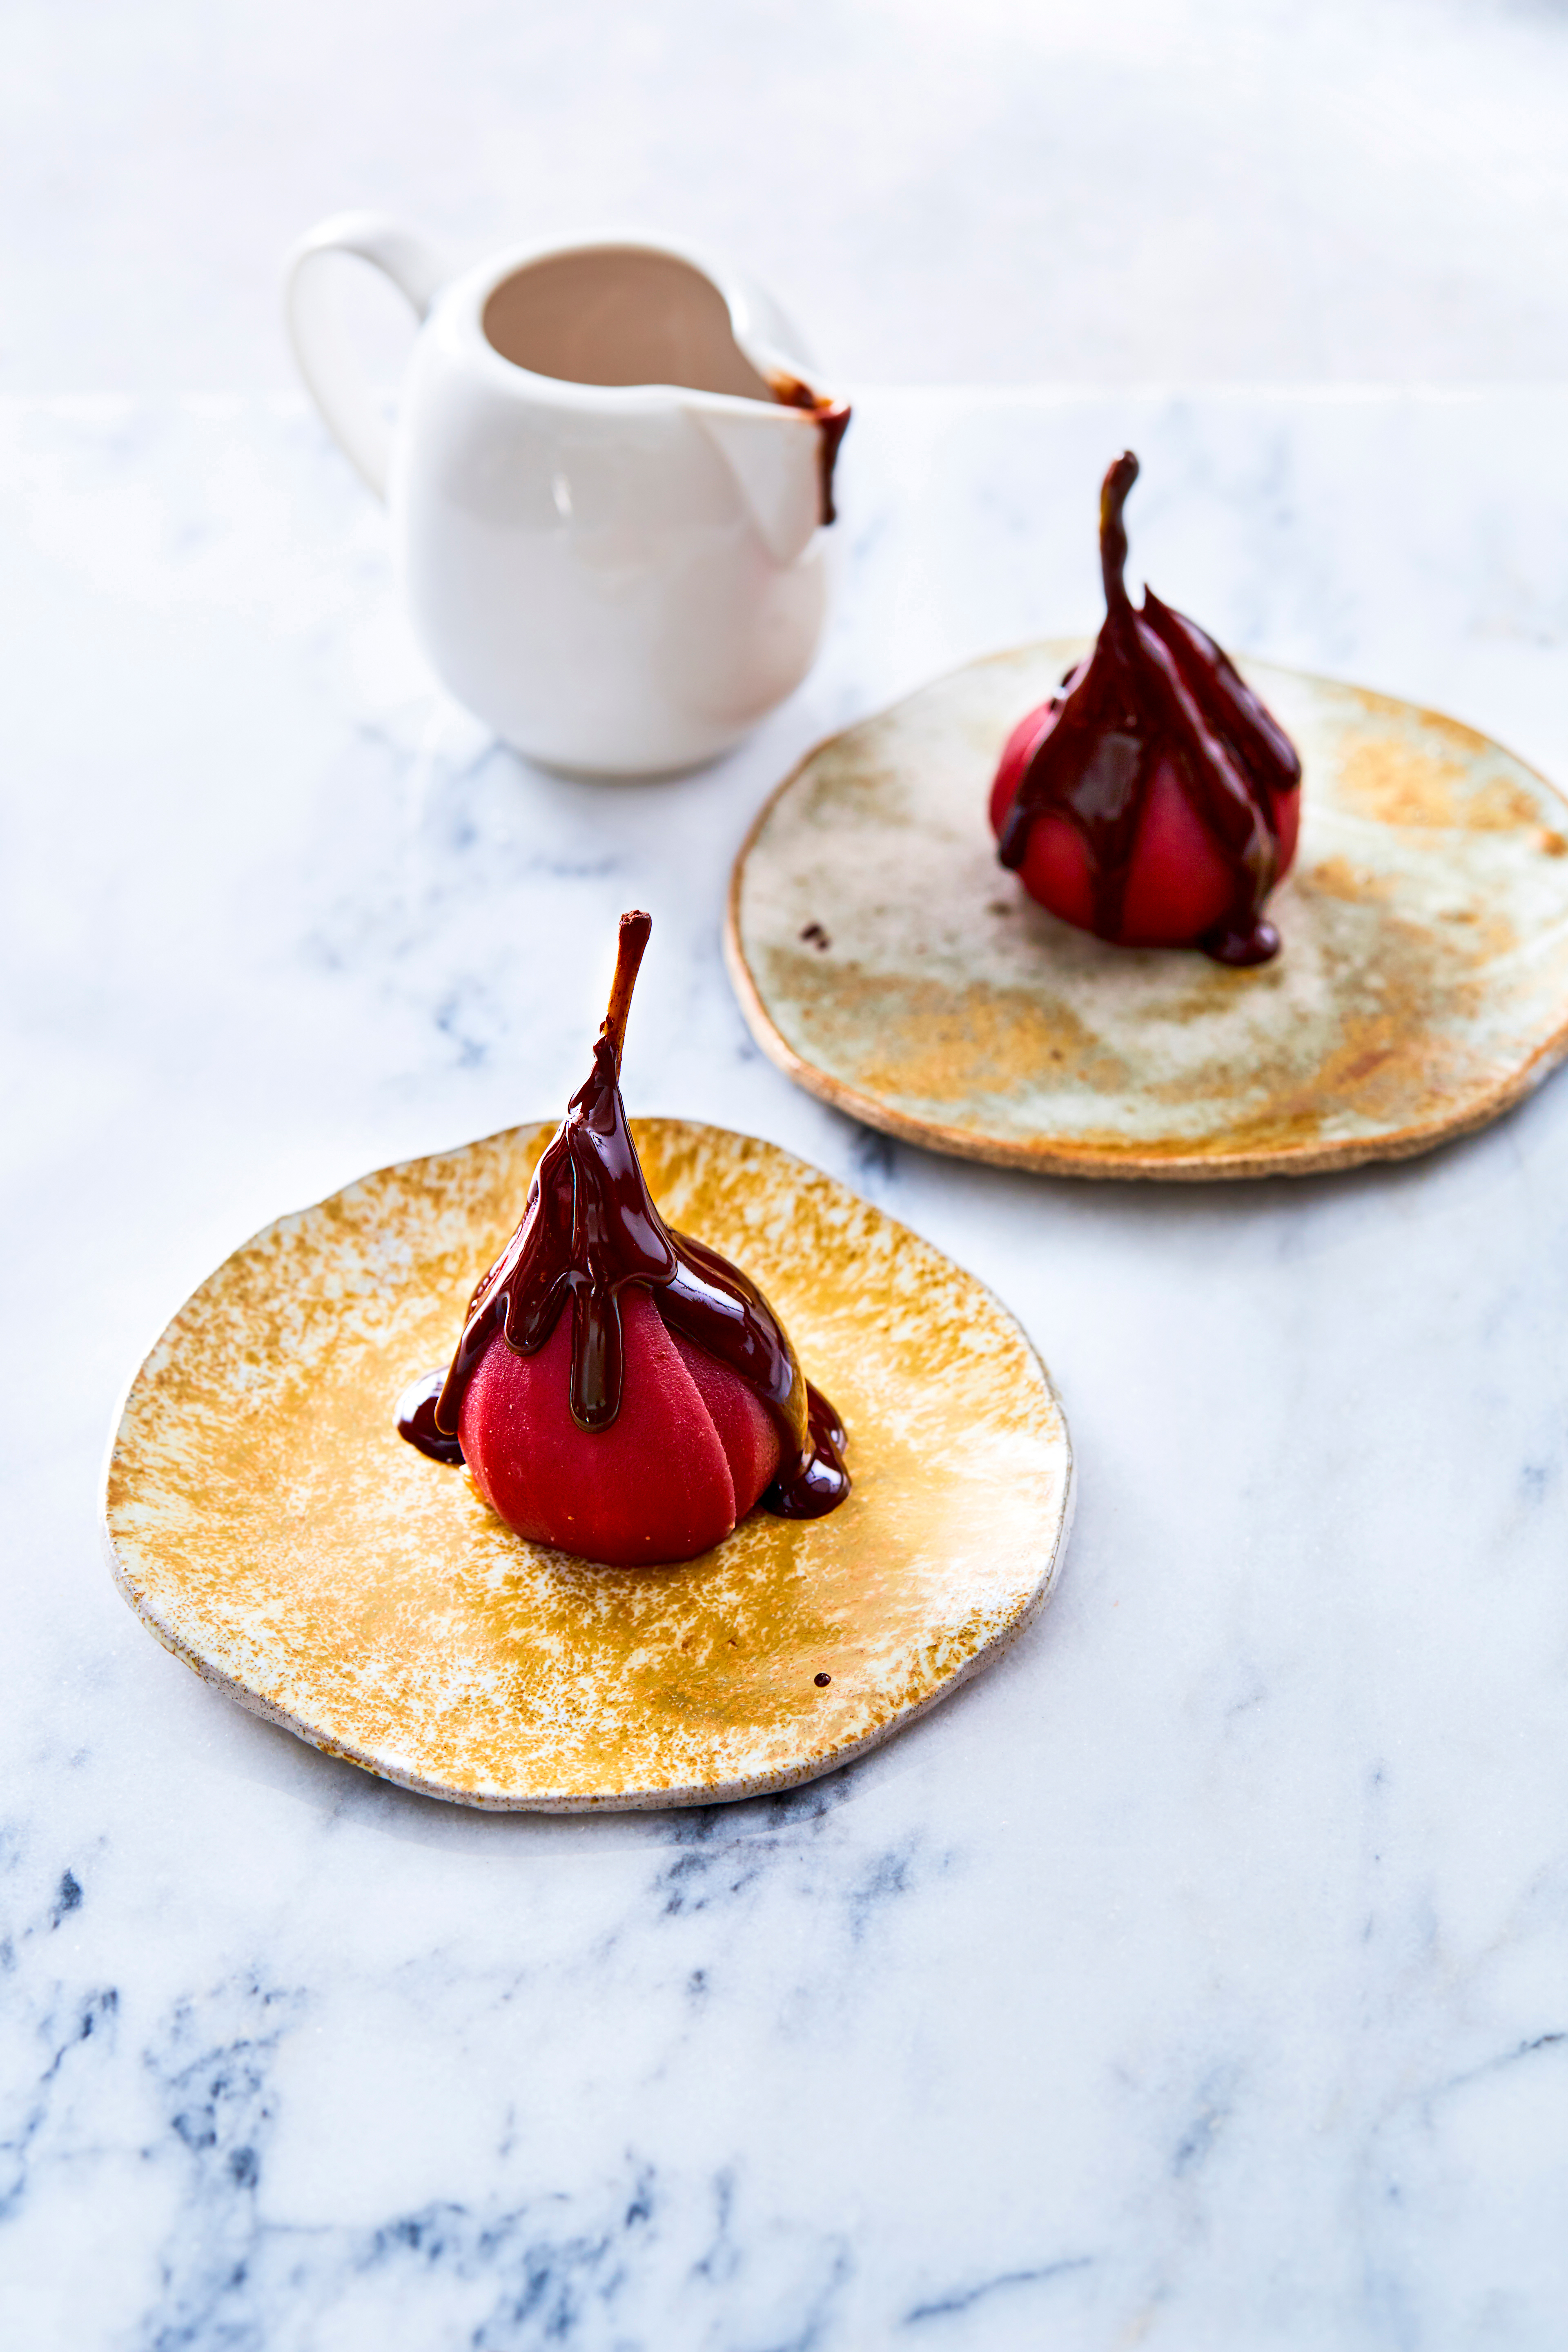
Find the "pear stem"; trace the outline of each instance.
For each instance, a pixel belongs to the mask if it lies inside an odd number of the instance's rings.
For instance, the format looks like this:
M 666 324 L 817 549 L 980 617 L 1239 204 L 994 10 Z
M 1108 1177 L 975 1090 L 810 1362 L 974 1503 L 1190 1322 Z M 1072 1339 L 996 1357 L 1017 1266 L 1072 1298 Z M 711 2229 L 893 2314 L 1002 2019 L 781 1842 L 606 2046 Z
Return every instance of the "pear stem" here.
M 606 1014 L 600 1034 L 613 1045 L 617 1076 L 620 1069 L 626 1025 L 635 984 L 652 929 L 652 917 L 645 911 L 634 910 L 622 914 L 618 932 L 616 966 Z
M 1131 609 L 1124 576 L 1128 545 L 1122 517 L 1126 499 L 1140 473 L 1139 460 L 1130 450 L 1112 463 L 1102 483 L 1100 529 L 1101 565 L 1108 612 L 1120 615 Z

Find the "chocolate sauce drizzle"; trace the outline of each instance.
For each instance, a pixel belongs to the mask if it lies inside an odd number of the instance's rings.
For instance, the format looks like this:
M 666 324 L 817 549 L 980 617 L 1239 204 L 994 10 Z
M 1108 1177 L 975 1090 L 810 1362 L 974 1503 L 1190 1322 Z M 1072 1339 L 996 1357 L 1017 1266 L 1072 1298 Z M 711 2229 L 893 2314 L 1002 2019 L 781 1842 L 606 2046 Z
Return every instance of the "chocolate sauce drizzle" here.
M 646 1285 L 666 1326 L 735 1372 L 769 1409 L 781 1435 L 780 1470 L 761 1502 L 777 1517 L 822 1517 L 845 1498 L 851 1484 L 841 1457 L 847 1437 L 834 1408 L 804 1377 L 787 1336 L 765 1297 L 752 1279 L 707 1244 L 666 1226 L 652 1201 L 627 1125 L 617 1076 L 632 991 L 651 929 L 651 917 L 636 911 L 621 918 L 616 979 L 590 1076 L 569 1103 L 567 1116 L 538 1162 L 520 1226 L 475 1290 L 450 1368 L 413 1383 L 398 1405 L 398 1433 L 435 1460 L 456 1465 L 463 1460 L 458 1432 L 464 1392 L 487 1348 L 499 1339 L 526 1356 L 544 1347 L 563 1311 L 573 1316 L 569 1405 L 577 1425 L 593 1433 L 612 1426 L 621 1408 L 625 1371 L 619 1296 L 631 1284 Z
M 1022 866 L 1034 821 L 1047 811 L 1065 818 L 1077 830 L 1089 858 L 1096 934 L 1119 938 L 1132 855 L 1160 758 L 1170 755 L 1191 807 L 1230 877 L 1233 893 L 1225 917 L 1198 943 L 1215 960 L 1233 966 L 1262 962 L 1278 952 L 1279 934 L 1260 912 L 1279 870 L 1278 798 L 1299 788 L 1301 769 L 1294 747 L 1216 644 L 1201 628 L 1145 589 L 1142 611 L 1133 608 L 1123 578 L 1128 550 L 1122 509 L 1140 468 L 1131 451 L 1112 463 L 1102 484 L 1100 541 L 1108 614 L 1092 655 L 1063 680 L 1065 694 L 1052 698 L 1057 721 L 1028 763 L 1002 828 L 998 856 L 1009 869 Z
M 833 488 L 839 448 L 851 419 L 851 404 L 821 394 L 799 379 L 782 371 L 769 375 L 769 387 L 778 404 L 807 411 L 814 416 L 818 431 L 819 520 L 824 527 L 837 520 Z

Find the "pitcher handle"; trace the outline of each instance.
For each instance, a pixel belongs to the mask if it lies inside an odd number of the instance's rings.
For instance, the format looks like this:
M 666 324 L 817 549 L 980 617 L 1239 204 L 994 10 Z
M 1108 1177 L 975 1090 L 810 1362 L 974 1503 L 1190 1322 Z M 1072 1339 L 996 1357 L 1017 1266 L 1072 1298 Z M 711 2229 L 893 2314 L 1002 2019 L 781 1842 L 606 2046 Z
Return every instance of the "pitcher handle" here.
M 343 252 L 375 265 L 398 288 L 422 321 L 451 272 L 439 256 L 421 239 L 388 217 L 367 210 L 339 214 L 317 225 L 292 249 L 285 268 L 285 310 L 290 341 L 302 376 L 331 433 L 372 490 L 385 499 L 392 446 L 390 429 L 346 334 L 331 273 L 319 268 L 323 256 Z

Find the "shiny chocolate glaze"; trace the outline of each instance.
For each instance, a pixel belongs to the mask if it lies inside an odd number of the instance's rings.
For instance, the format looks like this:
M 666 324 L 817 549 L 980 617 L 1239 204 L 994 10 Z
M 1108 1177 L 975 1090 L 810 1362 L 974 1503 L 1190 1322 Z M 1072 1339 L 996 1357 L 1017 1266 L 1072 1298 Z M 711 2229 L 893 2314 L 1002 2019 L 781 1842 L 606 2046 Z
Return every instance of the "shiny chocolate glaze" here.
M 1131 451 L 1110 467 L 1101 493 L 1100 547 L 1108 614 L 1092 655 L 1063 681 L 1064 693 L 1051 701 L 1057 721 L 1031 758 L 1002 827 L 998 853 L 1004 866 L 1021 866 L 1034 822 L 1048 812 L 1070 822 L 1084 845 L 1090 874 L 1096 934 L 1119 938 L 1126 889 L 1142 821 L 1162 756 L 1172 760 L 1190 806 L 1231 879 L 1231 899 L 1223 919 L 1197 943 L 1222 963 L 1262 962 L 1278 951 L 1279 933 L 1261 913 L 1279 867 L 1278 800 L 1300 788 L 1300 767 L 1294 747 L 1216 644 L 1200 627 L 1145 589 L 1142 611 L 1134 610 L 1123 581 L 1127 550 L 1122 508 L 1140 468 Z
M 591 1433 L 613 1425 L 621 1407 L 625 1370 L 619 1297 L 630 1284 L 646 1286 L 666 1326 L 732 1370 L 763 1402 L 780 1433 L 780 1469 L 761 1502 L 778 1517 L 822 1517 L 845 1498 L 851 1484 L 842 1460 L 846 1433 L 832 1406 L 805 1381 L 784 1328 L 757 1285 L 710 1246 L 666 1226 L 653 1202 L 628 1129 L 618 1081 L 626 1013 L 652 919 L 640 911 L 622 917 L 615 987 L 590 1073 L 535 1169 L 523 1216 L 503 1252 L 478 1285 L 449 1369 L 413 1383 L 399 1403 L 398 1433 L 431 1458 L 455 1465 L 463 1459 L 458 1433 L 464 1393 L 487 1348 L 499 1340 L 527 1356 L 544 1347 L 563 1311 L 573 1317 L 569 1406 L 578 1425 Z

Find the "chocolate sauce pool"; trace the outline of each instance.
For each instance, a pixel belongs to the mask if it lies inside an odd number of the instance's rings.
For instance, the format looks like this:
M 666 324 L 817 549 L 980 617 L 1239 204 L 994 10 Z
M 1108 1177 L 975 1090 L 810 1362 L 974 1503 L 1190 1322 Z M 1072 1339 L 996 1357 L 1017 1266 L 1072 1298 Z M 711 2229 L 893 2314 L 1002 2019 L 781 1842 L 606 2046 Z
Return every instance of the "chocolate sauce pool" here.
M 501 1341 L 527 1356 L 544 1347 L 563 1311 L 573 1316 L 569 1407 L 579 1426 L 592 1433 L 612 1426 L 621 1408 L 625 1371 L 619 1295 L 631 1283 L 646 1286 L 665 1324 L 733 1371 L 763 1402 L 781 1434 L 780 1470 L 761 1505 L 778 1517 L 805 1518 L 824 1516 L 845 1498 L 851 1482 L 841 1459 L 846 1434 L 832 1405 L 804 1378 L 786 1334 L 763 1295 L 746 1275 L 707 1244 L 667 1227 L 651 1200 L 626 1121 L 617 1076 L 630 994 L 652 925 L 647 913 L 622 917 L 616 974 L 608 1016 L 594 1051 L 594 1068 L 536 1167 L 522 1220 L 500 1256 L 479 1284 L 450 1368 L 413 1383 L 398 1405 L 398 1433 L 431 1458 L 455 1466 L 464 1459 L 458 1433 L 464 1392 L 488 1346 Z
M 1122 510 L 1140 467 L 1130 451 L 1110 466 L 1101 491 L 1100 544 L 1108 615 L 1092 655 L 1064 680 L 1065 695 L 1053 700 L 1057 721 L 1026 767 L 1001 831 L 998 854 L 1004 866 L 1022 866 L 1033 824 L 1048 811 L 1070 822 L 1084 845 L 1090 873 L 1096 934 L 1119 938 L 1132 856 L 1159 761 L 1168 755 L 1175 765 L 1190 805 L 1231 881 L 1231 899 L 1225 917 L 1199 943 L 1215 961 L 1237 966 L 1265 961 L 1279 950 L 1279 933 L 1260 912 L 1279 870 L 1277 798 L 1300 787 L 1300 763 L 1287 736 L 1208 635 L 1145 588 L 1142 612 L 1133 608 L 1123 580 L 1128 549 Z

